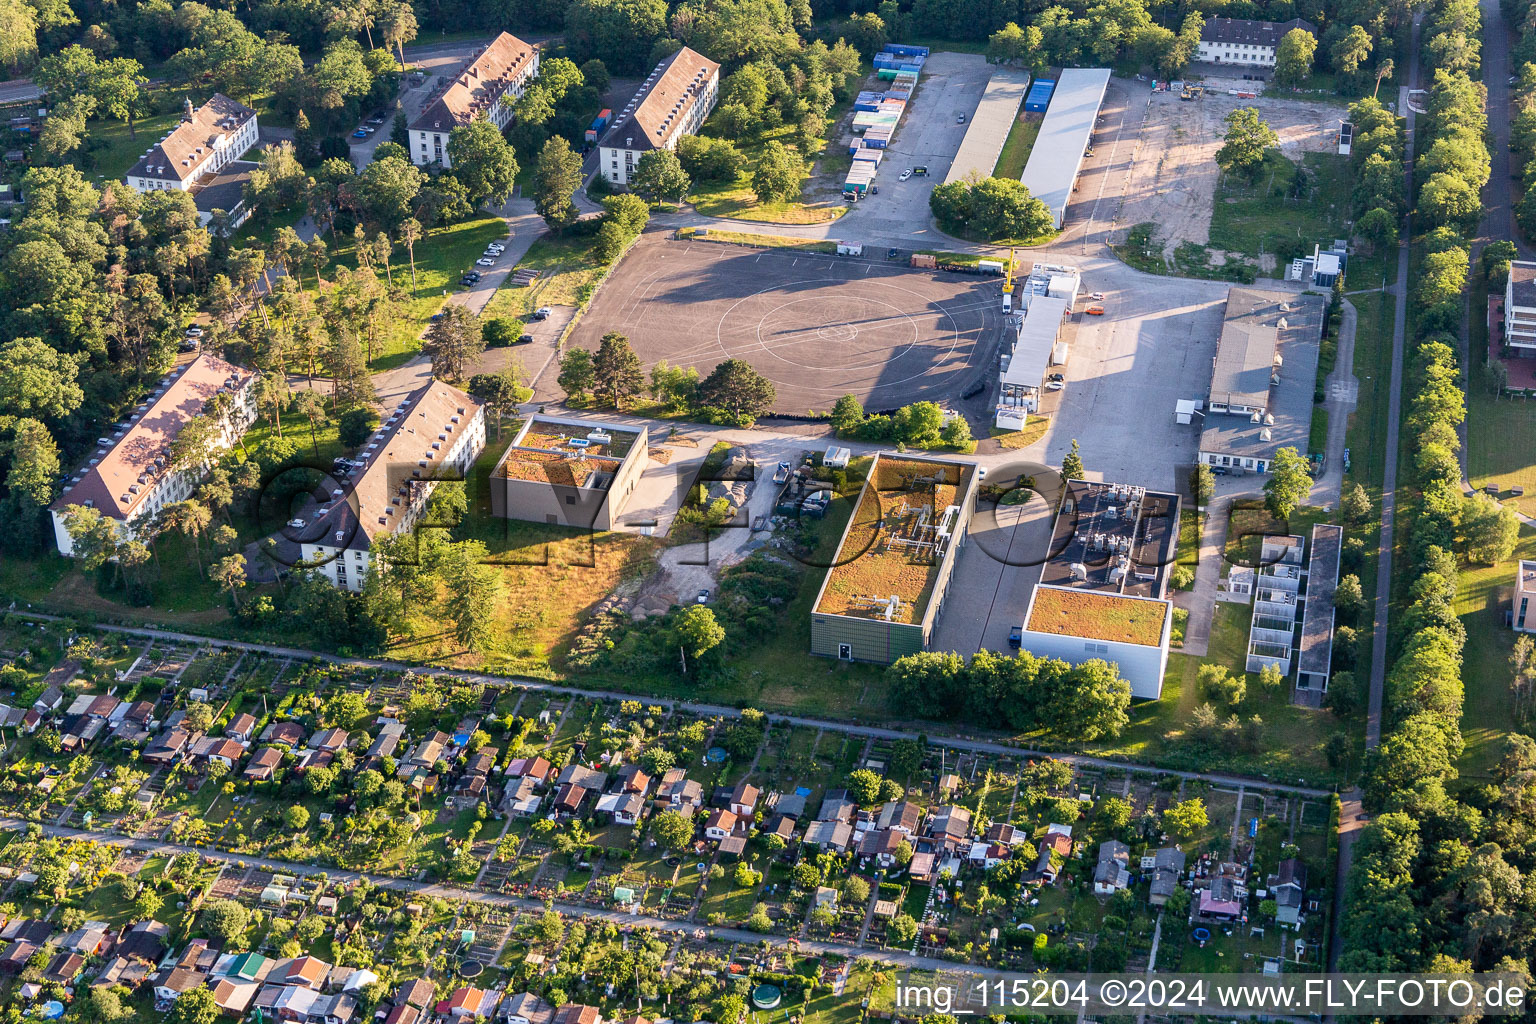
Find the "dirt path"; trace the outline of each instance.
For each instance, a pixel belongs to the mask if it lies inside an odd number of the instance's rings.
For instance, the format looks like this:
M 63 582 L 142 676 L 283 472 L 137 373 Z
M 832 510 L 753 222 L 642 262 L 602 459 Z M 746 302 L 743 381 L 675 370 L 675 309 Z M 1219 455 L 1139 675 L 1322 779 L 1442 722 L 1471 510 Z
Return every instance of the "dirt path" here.
M 1214 158 L 1223 141 L 1225 116 L 1238 107 L 1254 106 L 1279 136 L 1282 154 L 1296 160 L 1303 152 L 1333 149 L 1343 109 L 1333 104 L 1302 100 L 1279 93 L 1272 97 L 1239 98 L 1226 90 L 1255 87 L 1261 83 L 1207 79 L 1208 90 L 1200 100 L 1184 101 L 1172 91 L 1153 93 L 1118 221 L 1125 228 L 1150 221 L 1157 225 L 1156 237 L 1168 253 L 1184 242 L 1208 245 L 1218 170 Z

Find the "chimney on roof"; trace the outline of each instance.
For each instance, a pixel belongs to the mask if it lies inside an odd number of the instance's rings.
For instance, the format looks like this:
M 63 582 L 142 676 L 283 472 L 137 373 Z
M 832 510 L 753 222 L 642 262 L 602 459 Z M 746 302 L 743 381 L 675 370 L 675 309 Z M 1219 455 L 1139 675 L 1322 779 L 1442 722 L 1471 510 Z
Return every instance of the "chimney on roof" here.
M 193 121 L 195 114 L 195 109 L 189 97 L 184 97 L 183 121 L 188 122 Z

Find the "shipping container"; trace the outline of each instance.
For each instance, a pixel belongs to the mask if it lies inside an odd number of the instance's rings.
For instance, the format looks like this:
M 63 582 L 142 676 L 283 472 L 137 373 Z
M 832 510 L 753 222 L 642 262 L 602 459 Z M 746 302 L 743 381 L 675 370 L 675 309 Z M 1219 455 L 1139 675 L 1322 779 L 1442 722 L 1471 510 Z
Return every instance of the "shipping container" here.
M 595 143 L 611 119 L 612 114 L 611 109 L 603 108 L 586 131 L 585 140 L 589 143 Z
M 862 148 L 853 154 L 853 161 L 856 165 L 859 162 L 873 162 L 877 167 L 885 155 L 882 151 L 870 148 Z
M 930 55 L 930 47 L 904 44 L 887 44 L 884 51 L 904 56 L 915 56 L 926 57 Z
M 937 257 L 931 254 L 915 253 L 910 257 L 910 266 L 914 268 L 931 269 L 937 269 Z
M 1026 96 L 1024 107 L 1027 112 L 1044 113 L 1047 108 L 1056 84 L 1054 80 L 1037 79 L 1030 88 Z
M 910 92 L 905 89 L 892 89 L 883 94 L 888 100 L 899 100 L 904 102 L 910 99 Z
M 1001 275 L 1003 272 L 1003 264 L 1001 261 L 989 260 L 980 260 L 977 264 L 978 270 L 983 273 Z

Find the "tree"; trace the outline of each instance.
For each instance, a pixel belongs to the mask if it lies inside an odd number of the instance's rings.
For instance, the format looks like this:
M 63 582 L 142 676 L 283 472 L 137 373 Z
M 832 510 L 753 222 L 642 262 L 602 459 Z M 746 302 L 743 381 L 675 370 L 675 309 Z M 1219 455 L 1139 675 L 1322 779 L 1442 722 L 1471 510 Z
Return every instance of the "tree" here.
M 1182 841 L 1190 839 L 1210 824 L 1206 806 L 1203 799 L 1196 797 L 1172 805 L 1164 811 L 1162 819 L 1165 830 L 1172 836 Z
M 633 190 L 654 201 L 666 199 L 680 201 L 692 185 L 676 153 L 668 149 L 655 149 L 643 154 L 637 164 L 631 183 Z
M 1376 207 L 1369 210 L 1358 219 L 1355 226 L 1357 234 L 1367 239 L 1377 248 L 1386 249 L 1396 245 L 1398 240 L 1397 220 L 1388 210 Z
M 847 780 L 850 794 L 858 803 L 863 804 L 873 803 L 878 797 L 882 781 L 881 776 L 868 769 L 860 768 L 850 773 Z
M 1352 523 L 1361 524 L 1368 520 L 1372 512 L 1372 506 L 1369 498 L 1363 486 L 1357 483 L 1341 496 L 1341 509 L 1347 519 Z
M 36 15 L 34 8 L 24 0 L 0 0 L 0 64 L 10 75 L 17 75 L 30 66 L 37 56 Z
M 746 425 L 770 409 L 776 397 L 776 391 L 772 383 L 762 376 L 746 360 L 728 359 L 718 365 L 699 386 L 699 400 L 703 405 L 721 408 L 738 423 Z
M 1336 40 L 1331 50 L 1331 58 L 1334 70 L 1352 76 L 1356 75 L 1371 55 L 1373 44 L 1371 36 L 1362 25 L 1353 26 Z
M 1468 558 L 1486 565 L 1494 565 L 1511 559 L 1519 532 L 1519 522 L 1512 508 L 1502 505 L 1484 493 L 1479 492 L 1466 499 L 1462 516 L 1462 529 L 1465 536 Z
M 480 317 L 467 307 L 450 303 L 443 306 L 441 319 L 428 328 L 424 348 L 431 356 L 434 376 L 447 380 L 462 380 L 470 362 L 483 353 L 485 345 Z
M 249 924 L 249 913 L 243 905 L 231 899 L 219 899 L 206 902 L 199 916 L 199 924 L 202 930 L 225 947 L 233 947 L 239 944 Z
M 536 209 L 551 230 L 558 234 L 577 218 L 578 212 L 572 201 L 572 196 L 580 185 L 582 174 L 580 157 L 572 151 L 570 145 L 563 137 L 556 135 L 546 141 L 540 153 L 536 169 L 534 195 Z
M 1310 74 L 1318 40 L 1309 32 L 1298 27 L 1286 33 L 1276 48 L 1274 77 L 1277 84 L 1297 87 L 1303 84 Z
M 515 362 L 499 373 L 475 375 L 469 383 L 469 392 L 486 404 L 488 413 L 495 421 L 498 441 L 501 436 L 503 419 L 515 411 L 517 405 L 531 397 L 532 391 L 521 381 L 521 365 Z
M 205 733 L 212 726 L 214 715 L 214 710 L 209 704 L 203 701 L 191 701 L 186 705 L 183 725 L 189 733 Z
M 584 400 L 595 384 L 596 380 L 592 353 L 580 348 L 572 348 L 561 358 L 557 384 L 566 392 L 568 399 Z
M 696 135 L 685 135 L 677 142 L 676 153 L 683 171 L 694 181 L 717 182 L 734 181 L 743 166 L 743 157 L 739 150 L 727 139 Z
M 835 435 L 839 437 L 850 437 L 864 421 L 865 414 L 863 407 L 856 396 L 852 394 L 844 394 L 838 399 L 833 408 L 830 419 Z
M 1334 607 L 1345 613 L 1346 618 L 1353 620 L 1364 605 L 1364 597 L 1359 576 L 1351 573 L 1343 576 L 1336 587 L 1333 600 Z
M 454 627 L 453 635 L 470 652 L 481 652 L 487 649 L 494 639 L 493 620 L 502 589 L 502 576 L 484 564 L 487 556 L 483 545 L 476 542 L 464 542 L 450 546 L 440 564 L 448 595 L 443 608 Z
M 207 987 L 192 989 L 183 993 L 175 1000 L 169 1013 L 165 1019 L 168 1024 L 216 1024 L 219 1018 L 220 1010 L 212 989 Z
M 1132 808 L 1129 802 L 1119 797 L 1109 797 L 1101 801 L 1097 810 L 1098 820 L 1106 827 L 1112 831 L 1121 831 L 1129 825 L 1132 814 Z
M 758 164 L 752 175 L 752 189 L 759 203 L 788 202 L 799 195 L 805 167 L 799 156 L 776 141 L 770 141 L 763 147 Z
M 972 186 L 970 192 L 970 228 L 990 239 L 1031 239 L 1050 234 L 1055 228 L 1055 219 L 1043 201 L 1032 196 L 1027 187 L 1018 179 L 987 177 Z
M 0 346 L 0 416 L 34 416 L 40 419 L 62 420 L 81 406 L 85 396 L 77 377 L 83 353 L 78 357 L 66 355 L 36 337 L 14 337 Z
M 968 422 L 964 415 L 955 413 L 943 428 L 940 434 L 940 438 L 945 445 L 960 451 L 973 451 L 975 447 Z
M 243 555 L 236 553 L 223 558 L 213 567 L 210 576 L 218 585 L 221 592 L 229 594 L 237 610 L 241 607 L 239 593 L 247 584 L 246 561 Z
M 301 804 L 294 804 L 285 809 L 283 813 L 284 824 L 290 831 L 297 832 L 304 830 L 308 826 L 311 816 L 307 808 Z
M 338 202 L 344 208 L 350 210 L 364 222 L 376 229 L 393 231 L 413 214 L 417 196 L 426 178 L 418 167 L 397 156 L 387 156 L 368 163 L 357 176 L 338 184 Z
M 377 25 L 380 29 L 383 42 L 388 46 L 396 48 L 402 72 L 406 66 L 403 51 L 404 44 L 416 38 L 419 27 L 412 5 L 408 3 L 394 3 L 386 7 L 378 17 Z
M 595 393 L 600 397 L 606 395 L 609 403 L 618 408 L 641 392 L 645 384 L 645 379 L 638 356 L 634 352 L 626 336 L 610 331 L 601 338 L 598 350 L 592 360 Z
M 652 829 L 657 841 L 670 850 L 681 850 L 691 843 L 694 833 L 694 823 L 690 818 L 677 811 L 668 809 L 657 813 L 652 820 Z
M 917 937 L 918 929 L 918 924 L 911 916 L 905 913 L 899 913 L 893 917 L 887 927 L 887 937 L 889 945 L 897 947 L 910 947 Z
M 1270 126 L 1260 118 L 1258 110 L 1253 107 L 1242 107 L 1232 111 L 1224 118 L 1227 128 L 1224 144 L 1216 154 L 1217 163 L 1223 171 L 1253 174 L 1262 166 L 1265 151 L 1278 145 L 1278 136 Z
M 679 640 L 687 656 L 696 661 L 725 640 L 726 632 L 718 622 L 712 609 L 704 605 L 691 604 L 680 615 L 677 628 Z
M 567 9 L 565 17 L 566 43 L 573 60 L 582 61 L 600 57 L 612 73 L 620 75 L 643 75 L 652 65 L 652 44 L 666 34 L 668 11 L 666 0 L 574 0 Z
M 1071 442 L 1070 450 L 1063 460 L 1062 469 L 1063 478 L 1069 480 L 1084 480 L 1085 471 L 1081 457 L 1079 443 L 1074 437 Z
M 338 438 L 347 449 L 356 449 L 368 440 L 378 422 L 378 414 L 371 406 L 361 406 L 346 410 L 338 419 Z
M 1446 172 L 1437 172 L 1430 175 L 1420 192 L 1417 212 L 1430 226 L 1449 225 L 1462 225 L 1474 222 L 1482 209 L 1479 188 L 1459 175 Z
M 1269 478 L 1264 485 L 1266 509 L 1278 520 L 1285 521 L 1308 496 L 1313 485 L 1307 461 L 1299 454 L 1295 447 L 1288 446 L 1278 450 L 1271 461 Z
M 1198 671 L 1198 681 L 1201 693 L 1205 696 L 1229 706 L 1235 706 L 1243 701 L 1246 693 L 1246 678 L 1241 674 L 1233 674 L 1224 665 L 1210 664 L 1203 664 Z

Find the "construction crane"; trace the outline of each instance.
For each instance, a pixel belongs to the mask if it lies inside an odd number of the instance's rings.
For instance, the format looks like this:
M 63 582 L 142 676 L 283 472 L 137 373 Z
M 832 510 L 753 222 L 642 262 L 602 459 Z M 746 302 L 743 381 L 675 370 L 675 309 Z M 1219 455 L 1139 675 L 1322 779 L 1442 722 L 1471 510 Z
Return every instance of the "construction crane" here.
M 1013 290 L 1013 276 L 1015 265 L 1015 249 L 1010 248 L 1009 260 L 1005 269 L 1004 294 L 1011 294 Z

